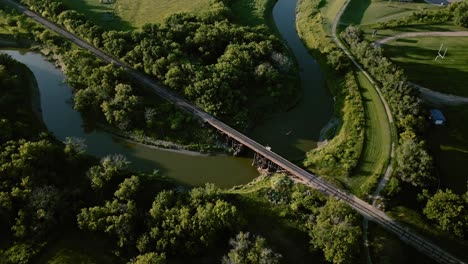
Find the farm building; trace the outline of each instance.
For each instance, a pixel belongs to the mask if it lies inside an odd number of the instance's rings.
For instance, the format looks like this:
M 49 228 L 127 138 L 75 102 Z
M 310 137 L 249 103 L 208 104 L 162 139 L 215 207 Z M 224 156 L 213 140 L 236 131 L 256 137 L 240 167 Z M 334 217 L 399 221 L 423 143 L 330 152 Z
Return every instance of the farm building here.
M 443 114 L 440 110 L 436 109 L 432 109 L 430 112 L 431 114 L 430 118 L 436 126 L 437 125 L 444 125 L 446 122 L 446 120 Z

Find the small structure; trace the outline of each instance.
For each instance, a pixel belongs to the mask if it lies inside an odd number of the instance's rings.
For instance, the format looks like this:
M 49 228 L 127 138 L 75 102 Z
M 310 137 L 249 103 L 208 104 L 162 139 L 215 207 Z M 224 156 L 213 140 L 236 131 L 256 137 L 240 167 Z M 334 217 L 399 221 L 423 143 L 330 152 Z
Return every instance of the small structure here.
M 436 109 L 432 109 L 430 112 L 431 114 L 430 118 L 436 126 L 437 125 L 444 125 L 446 123 L 446 119 L 440 110 Z

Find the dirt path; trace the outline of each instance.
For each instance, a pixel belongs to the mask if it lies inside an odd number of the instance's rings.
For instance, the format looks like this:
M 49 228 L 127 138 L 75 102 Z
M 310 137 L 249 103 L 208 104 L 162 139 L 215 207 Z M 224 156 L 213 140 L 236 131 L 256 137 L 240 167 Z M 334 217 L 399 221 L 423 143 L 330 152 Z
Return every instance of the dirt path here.
M 433 32 L 414 32 L 404 33 L 393 36 L 387 37 L 379 40 L 375 42 L 374 41 L 375 45 L 381 45 L 394 40 L 396 39 L 413 37 L 432 36 L 437 36 L 458 37 L 468 37 L 468 31 L 464 31 L 444 32 L 439 32 L 435 31 Z
M 351 53 L 340 40 L 337 34 L 337 27 L 340 22 L 341 17 L 349 4 L 350 0 L 347 0 L 343 5 L 334 20 L 332 27 L 332 36 L 335 43 L 349 58 L 358 69 L 358 70 L 362 72 L 369 81 L 378 94 L 380 99 L 384 106 L 386 112 L 387 120 L 391 129 L 392 129 L 393 125 L 393 116 L 390 109 L 377 84 L 373 79 L 369 73 L 356 61 L 354 57 Z M 391 137 L 391 151 L 389 159 L 389 162 L 384 174 L 380 179 L 378 185 L 376 189 L 372 195 L 371 199 L 372 207 L 376 205 L 377 198 L 380 197 L 380 193 L 384 188 L 388 182 L 391 176 L 393 171 L 393 167 L 392 167 L 395 149 L 395 142 L 393 142 L 393 137 Z M 370 254 L 368 234 L 368 223 L 369 219 L 363 216 L 362 228 L 363 226 L 363 237 L 364 247 L 366 258 L 366 264 L 372 264 L 372 259 Z
M 435 91 L 411 82 L 408 82 L 419 90 L 421 94 L 421 98 L 429 102 L 437 104 L 452 105 L 468 104 L 468 97 L 464 97 L 450 94 L 447 94 Z
M 417 88 L 420 92 L 423 99 L 432 103 L 439 104 L 453 105 L 464 104 L 468 104 L 468 98 L 451 94 L 447 94 L 435 91 L 429 89 L 414 83 L 408 82 L 412 85 Z M 375 45 L 381 45 L 397 39 L 413 37 L 437 36 L 456 37 L 468 37 L 468 31 L 441 32 L 414 32 L 404 33 L 393 36 L 387 37 L 379 40 L 375 42 Z

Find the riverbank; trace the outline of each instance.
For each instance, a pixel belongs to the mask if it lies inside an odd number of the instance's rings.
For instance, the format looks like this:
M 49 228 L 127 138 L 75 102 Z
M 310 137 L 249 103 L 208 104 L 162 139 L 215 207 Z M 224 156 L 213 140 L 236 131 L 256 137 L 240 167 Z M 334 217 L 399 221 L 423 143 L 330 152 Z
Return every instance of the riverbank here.
M 331 28 L 324 28 L 331 23 L 325 23 L 321 13 L 323 8 L 327 13 L 327 17 L 333 16 L 331 12 L 337 13 L 339 9 L 326 6 L 319 6 L 319 1 L 311 0 L 300 0 L 297 9 L 297 28 L 299 35 L 309 50 L 321 65 L 328 86 L 335 99 L 334 117 L 341 121 L 335 126 L 330 126 L 329 132 L 324 134 L 328 135 L 328 141 L 319 148 L 308 153 L 308 157 L 304 163 L 310 170 L 340 183 L 353 193 L 361 197 L 371 193 L 375 187 L 383 169 L 381 163 L 386 162 L 388 154 L 385 150 L 381 152 L 383 156 L 369 157 L 369 154 L 379 150 L 378 146 L 385 147 L 386 139 L 382 129 L 376 131 L 371 129 L 379 127 L 379 119 L 375 116 L 382 113 L 386 115 L 384 111 L 375 113 L 370 111 L 369 104 L 373 105 L 375 101 L 367 102 L 368 96 L 364 97 L 367 101 L 365 106 L 361 87 L 357 81 L 357 76 L 349 67 L 349 62 L 345 55 L 338 49 L 331 37 Z

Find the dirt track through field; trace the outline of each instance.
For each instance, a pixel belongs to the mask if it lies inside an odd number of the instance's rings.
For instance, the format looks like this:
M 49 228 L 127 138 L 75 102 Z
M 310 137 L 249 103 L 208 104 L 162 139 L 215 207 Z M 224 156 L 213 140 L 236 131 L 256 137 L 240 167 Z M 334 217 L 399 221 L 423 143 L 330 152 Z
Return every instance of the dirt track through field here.
M 468 104 L 468 97 L 456 96 L 458 95 L 447 94 L 435 91 L 432 90 L 411 82 L 408 82 L 412 85 L 418 89 L 423 99 L 429 102 L 437 104 L 449 105 L 453 105 Z
M 447 94 L 435 91 L 411 82 L 409 83 L 417 88 L 421 92 L 421 97 L 427 101 L 438 104 L 453 105 L 464 104 L 468 104 L 468 97 L 464 97 L 450 94 Z M 416 32 L 404 33 L 389 37 L 383 38 L 373 43 L 376 45 L 381 45 L 397 39 L 415 37 L 437 36 L 456 37 L 468 37 L 468 31 L 455 31 L 451 32 Z
M 455 31 L 451 32 L 414 32 L 404 33 L 393 36 L 387 37 L 374 42 L 375 45 L 381 45 L 394 40 L 402 38 L 416 37 L 431 36 L 437 36 L 458 37 L 468 37 L 468 31 Z

